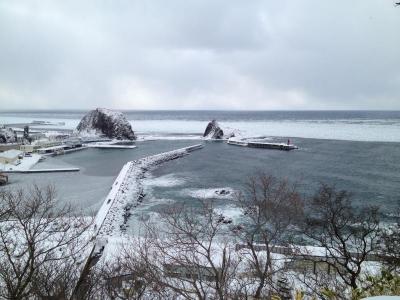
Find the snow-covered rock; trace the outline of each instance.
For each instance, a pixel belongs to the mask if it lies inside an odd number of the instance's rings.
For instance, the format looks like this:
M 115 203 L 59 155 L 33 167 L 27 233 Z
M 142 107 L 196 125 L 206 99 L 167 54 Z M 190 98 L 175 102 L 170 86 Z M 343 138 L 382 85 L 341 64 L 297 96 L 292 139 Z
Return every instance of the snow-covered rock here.
M 228 139 L 232 137 L 235 137 L 238 132 L 239 134 L 239 131 L 228 127 L 223 127 L 215 120 L 211 120 L 213 121 L 209 122 L 203 135 L 204 138 L 209 139 Z
M 207 126 L 203 135 L 203 137 L 213 139 L 221 139 L 224 137 L 224 133 L 223 131 L 216 120 L 211 120 L 213 121 L 209 122 Z
M 0 130 L 0 143 L 12 143 L 17 142 L 17 135 L 15 131 L 11 128 L 7 128 L 9 127 L 1 129 Z
M 112 139 L 125 140 L 135 140 L 136 138 L 134 133 L 130 124 L 126 118 L 122 113 L 103 108 L 98 108 L 91 111 L 84 116 L 78 125 L 76 130 L 80 135 L 87 136 L 91 136 L 96 135 L 105 136 Z

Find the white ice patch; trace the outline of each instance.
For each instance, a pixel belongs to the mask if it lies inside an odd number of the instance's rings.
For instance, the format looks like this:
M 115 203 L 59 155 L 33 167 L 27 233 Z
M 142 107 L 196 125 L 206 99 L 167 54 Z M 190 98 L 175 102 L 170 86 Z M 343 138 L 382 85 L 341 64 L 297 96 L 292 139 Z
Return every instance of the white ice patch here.
M 178 177 L 177 178 L 175 174 L 168 174 L 163 176 L 157 177 L 153 177 L 147 178 L 143 180 L 143 184 L 146 186 L 155 187 L 153 186 L 162 187 L 170 187 L 182 185 L 186 182 L 183 178 Z
M 200 199 L 230 199 L 234 197 L 235 191 L 235 190 L 229 187 L 225 187 L 221 188 L 217 188 L 199 189 L 185 189 L 181 191 L 182 195 Z
M 290 137 L 363 141 L 400 142 L 400 123 L 398 119 L 348 119 L 338 120 L 334 119 L 308 120 L 298 120 L 282 119 L 283 120 L 241 121 L 221 121 L 222 129 L 227 133 L 234 132 L 235 136 L 246 137 L 265 136 Z M 189 120 L 129 120 L 133 129 L 138 135 L 138 140 L 153 140 L 164 139 L 168 140 L 191 139 L 200 139 L 207 124 L 207 121 Z M 56 122 L 64 122 L 65 126 L 57 126 L 57 128 L 68 129 L 75 129 L 80 120 L 78 119 L 71 119 L 47 117 L 36 117 L 16 116 L 4 114 L 0 114 L 0 123 L 28 123 L 39 118 L 42 120 Z
M 138 132 L 137 133 L 138 136 L 136 142 L 145 141 L 149 141 L 166 140 L 170 141 L 187 140 L 200 140 L 202 139 L 201 135 L 196 135 L 184 134 L 176 135 L 164 134 L 166 135 L 158 134 L 150 134 Z
M 399 128 L 400 124 L 397 120 L 357 120 L 353 119 L 349 120 L 284 120 L 246 121 L 221 121 L 222 129 L 228 133 L 232 132 L 239 137 L 274 136 L 286 138 L 290 137 L 343 140 L 360 141 L 400 142 L 400 132 Z M 175 133 L 186 134 L 197 134 L 202 135 L 207 122 L 201 121 L 175 120 L 140 120 L 131 122 L 135 132 L 150 133 L 156 136 L 159 135 Z M 384 136 L 381 132 L 385 132 Z

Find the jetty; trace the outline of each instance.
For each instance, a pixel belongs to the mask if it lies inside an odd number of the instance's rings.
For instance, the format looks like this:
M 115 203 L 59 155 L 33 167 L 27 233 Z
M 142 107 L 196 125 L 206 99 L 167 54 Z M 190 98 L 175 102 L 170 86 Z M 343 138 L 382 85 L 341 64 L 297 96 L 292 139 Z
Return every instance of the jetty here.
M 292 144 L 282 143 L 262 142 L 251 141 L 235 140 L 228 140 L 227 144 L 231 145 L 247 147 L 254 148 L 270 149 L 288 151 L 298 149 L 298 147 Z
M 5 173 L 43 173 L 62 172 L 76 172 L 80 171 L 80 168 L 55 168 L 53 169 L 37 169 L 19 170 L 12 170 L 2 171 Z
M 191 152 L 203 148 L 203 144 L 197 144 L 191 146 L 178 149 L 146 157 L 136 160 L 127 162 L 122 168 L 98 212 L 94 220 L 94 229 L 91 250 L 80 272 L 80 277 L 76 285 L 71 299 L 76 300 L 81 299 L 87 288 L 86 278 L 90 273 L 92 267 L 97 263 L 104 252 L 107 246 L 109 238 L 113 236 L 120 236 L 126 229 L 128 219 L 130 215 L 130 210 L 140 205 L 144 198 L 142 181 L 146 173 L 151 169 L 165 162 L 180 158 L 187 155 Z

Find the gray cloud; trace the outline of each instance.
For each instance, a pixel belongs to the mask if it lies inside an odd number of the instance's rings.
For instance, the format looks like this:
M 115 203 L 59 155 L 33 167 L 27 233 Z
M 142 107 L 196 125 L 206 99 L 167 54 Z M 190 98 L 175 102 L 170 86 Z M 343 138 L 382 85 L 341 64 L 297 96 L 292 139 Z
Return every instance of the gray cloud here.
M 304 0 L 295 1 L 183 0 L 159 1 L 152 0 L 142 1 L 76 1 L 24 0 L 0 2 L 0 109 L 89 108 L 96 106 L 130 109 L 400 109 L 400 57 L 398 53 L 400 45 L 400 9 L 394 7 L 391 1 L 374 0 L 338 1 L 331 2 Z

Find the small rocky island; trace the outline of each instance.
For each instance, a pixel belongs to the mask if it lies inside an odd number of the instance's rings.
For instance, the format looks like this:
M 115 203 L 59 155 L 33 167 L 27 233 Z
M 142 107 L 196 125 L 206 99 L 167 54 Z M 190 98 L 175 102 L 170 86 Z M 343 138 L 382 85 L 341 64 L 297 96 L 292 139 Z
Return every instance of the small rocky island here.
M 97 135 L 98 136 L 104 136 L 111 139 L 124 140 L 135 140 L 136 137 L 130 123 L 128 121 L 123 113 L 114 111 L 108 109 L 102 108 L 98 108 L 87 113 L 82 119 L 78 125 L 76 129 L 78 134 L 82 135 L 91 136 Z
M 223 131 L 216 120 L 211 120 L 213 121 L 209 122 L 207 126 L 203 135 L 203 137 L 211 139 L 221 139 L 224 137 L 224 133 Z
M 207 126 L 203 135 L 204 139 L 218 139 L 216 140 L 224 139 L 228 139 L 234 137 L 235 137 L 235 131 L 230 128 L 225 128 L 228 133 L 224 132 L 224 131 L 216 120 L 211 120 L 213 121 L 209 122 Z

